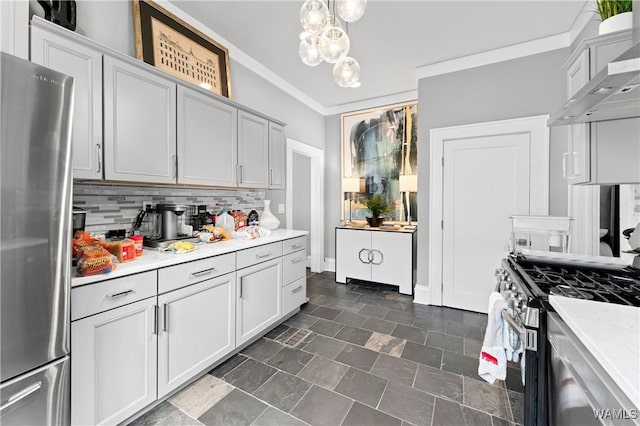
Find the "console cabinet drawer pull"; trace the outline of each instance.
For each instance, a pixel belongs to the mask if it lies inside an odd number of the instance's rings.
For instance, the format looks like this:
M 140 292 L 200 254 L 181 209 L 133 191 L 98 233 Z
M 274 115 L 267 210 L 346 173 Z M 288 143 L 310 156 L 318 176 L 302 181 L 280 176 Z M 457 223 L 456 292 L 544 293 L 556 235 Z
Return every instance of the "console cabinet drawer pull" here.
M 191 273 L 191 276 L 196 277 L 197 277 L 210 274 L 211 273 L 217 269 L 215 268 L 211 268 L 197 272 Z
M 256 258 L 260 259 L 265 258 L 271 256 L 271 253 L 269 252 L 266 253 L 256 254 Z
M 298 257 L 298 258 L 291 260 L 291 263 L 295 264 L 301 262 L 303 260 L 302 257 Z
M 303 288 L 303 287 L 301 284 L 300 286 L 293 290 L 292 289 L 292 293 L 296 293 L 300 292 Z
M 105 297 L 111 298 L 115 298 L 122 297 L 135 292 L 133 289 L 130 289 L 125 291 L 113 294 L 110 294 Z
M 291 247 L 291 249 L 297 249 L 302 247 L 302 244 L 298 243 L 294 244 Z

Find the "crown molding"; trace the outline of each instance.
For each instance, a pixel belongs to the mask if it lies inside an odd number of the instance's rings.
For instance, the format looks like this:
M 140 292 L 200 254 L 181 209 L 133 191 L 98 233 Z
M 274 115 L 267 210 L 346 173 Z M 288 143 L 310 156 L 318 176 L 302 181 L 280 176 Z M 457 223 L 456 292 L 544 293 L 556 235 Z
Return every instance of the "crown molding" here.
M 577 16 L 568 32 L 569 34 L 569 41 L 571 45 L 576 41 L 578 37 L 590 22 L 595 21 L 600 21 L 601 19 L 595 5 L 595 2 L 586 1 L 579 15 Z
M 376 107 L 395 104 L 404 103 L 418 100 L 418 90 L 413 90 L 411 91 L 403 92 L 379 97 L 348 103 L 338 105 L 326 108 L 327 112 L 327 115 L 333 115 L 366 109 L 376 108 Z
M 312 109 L 324 116 L 328 115 L 325 107 L 295 87 L 240 49 L 228 40 L 216 33 L 199 21 L 179 8 L 168 0 L 155 0 L 156 3 L 178 17 L 224 46 L 228 49 L 230 58 L 239 63 L 269 82 Z

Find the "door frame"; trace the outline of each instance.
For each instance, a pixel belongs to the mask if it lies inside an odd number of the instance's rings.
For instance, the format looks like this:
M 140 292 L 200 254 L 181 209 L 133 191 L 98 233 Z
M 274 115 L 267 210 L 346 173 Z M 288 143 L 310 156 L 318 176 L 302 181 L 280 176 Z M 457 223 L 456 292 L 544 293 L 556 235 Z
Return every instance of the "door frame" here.
M 296 153 L 310 158 L 310 199 L 311 203 L 310 210 L 310 266 L 312 272 L 324 272 L 324 151 L 320 149 L 287 137 L 286 144 L 286 183 L 285 198 L 286 208 L 285 212 L 286 228 L 291 229 L 293 218 L 293 178 L 292 174 L 293 168 L 293 154 Z
M 444 145 L 448 140 L 454 140 L 466 138 L 519 133 L 527 133 L 531 134 L 530 157 L 530 215 L 549 215 L 549 129 L 547 125 L 548 114 L 528 117 L 430 129 L 430 151 L 429 234 L 429 304 L 442 306 L 443 286 L 442 278 L 443 274 L 443 229 L 444 181 L 443 177 Z M 496 268 L 499 264 L 500 259 L 496 259 Z

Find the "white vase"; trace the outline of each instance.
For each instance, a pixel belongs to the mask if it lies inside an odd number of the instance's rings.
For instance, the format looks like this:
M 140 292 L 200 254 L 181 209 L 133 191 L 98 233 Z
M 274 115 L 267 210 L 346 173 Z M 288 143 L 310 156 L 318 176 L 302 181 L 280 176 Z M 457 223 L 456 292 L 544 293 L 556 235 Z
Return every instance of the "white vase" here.
M 279 219 L 271 212 L 270 208 L 271 200 L 264 200 L 265 207 L 260 217 L 259 222 L 260 226 L 265 228 L 269 230 L 274 230 L 278 228 L 280 224 Z
M 632 12 L 625 12 L 610 17 L 600 23 L 599 28 L 599 35 L 630 29 L 631 29 L 632 25 Z

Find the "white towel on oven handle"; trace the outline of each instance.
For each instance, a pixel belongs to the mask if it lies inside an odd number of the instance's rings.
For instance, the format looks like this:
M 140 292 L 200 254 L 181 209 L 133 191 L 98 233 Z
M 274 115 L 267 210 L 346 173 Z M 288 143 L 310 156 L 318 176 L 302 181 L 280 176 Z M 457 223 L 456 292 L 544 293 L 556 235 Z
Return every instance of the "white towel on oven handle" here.
M 501 312 L 507 308 L 507 304 L 502 295 L 497 292 L 492 292 L 489 299 L 488 322 L 483 344 L 479 358 L 478 375 L 489 383 L 493 384 L 496 379 L 503 381 L 506 377 L 507 360 L 503 340 L 504 322 L 502 318 Z
M 521 354 L 523 350 L 523 346 L 520 338 L 518 334 L 508 325 L 507 321 L 503 319 L 503 345 L 505 349 L 507 362 L 508 361 L 518 362 Z M 514 311 L 509 307 L 507 307 L 507 313 L 513 317 Z

